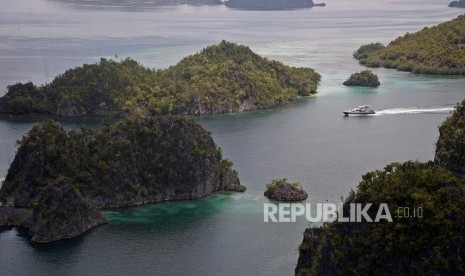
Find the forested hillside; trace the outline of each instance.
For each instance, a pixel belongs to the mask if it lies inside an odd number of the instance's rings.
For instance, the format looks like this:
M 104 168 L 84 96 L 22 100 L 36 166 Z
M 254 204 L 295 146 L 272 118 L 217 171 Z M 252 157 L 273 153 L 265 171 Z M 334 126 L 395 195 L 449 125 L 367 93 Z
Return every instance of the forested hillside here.
M 398 38 L 391 42 L 385 47 L 379 43 L 375 43 L 362 46 L 354 53 L 354 57 L 360 60 L 361 64 L 371 67 L 380 67 L 393 68 L 403 71 L 410 71 L 415 73 L 430 74 L 457 75 L 461 75 L 465 74 L 465 16 L 463 15 L 455 19 L 430 28 L 426 27 L 421 31 L 413 33 L 408 33 Z
M 9 85 L 6 95 L 0 99 L 0 113 L 15 114 L 27 114 L 34 113 L 73 117 L 78 116 L 96 116 L 100 117 L 117 116 L 124 116 L 136 109 L 148 109 L 154 114 L 189 114 L 198 115 L 242 111 L 274 107 L 286 104 L 300 96 L 307 96 L 316 92 L 320 76 L 313 69 L 289 67 L 279 62 L 260 57 L 247 47 L 224 41 L 217 45 L 209 46 L 199 53 L 187 57 L 175 65 L 163 70 L 154 70 L 146 68 L 130 58 L 119 61 L 101 59 L 99 63 L 81 66 L 68 70 L 54 79 L 51 83 L 41 86 L 36 86 L 31 83 Z

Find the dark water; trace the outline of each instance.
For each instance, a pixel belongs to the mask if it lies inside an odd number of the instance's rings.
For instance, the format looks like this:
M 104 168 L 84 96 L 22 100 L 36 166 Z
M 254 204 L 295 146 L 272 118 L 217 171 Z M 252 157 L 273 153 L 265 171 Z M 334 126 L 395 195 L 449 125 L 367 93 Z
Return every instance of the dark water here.
M 382 69 L 375 70 L 383 85 L 377 89 L 348 88 L 340 85 L 351 73 L 362 68 L 351 57 L 351 53 L 361 44 L 373 41 L 386 42 L 407 31 L 412 31 L 456 17 L 462 11 L 447 8 L 448 1 L 328 1 L 326 8 L 279 12 L 251 12 L 233 11 L 223 7 L 173 7 L 137 10 L 111 7 L 94 8 L 50 1 L 6 0 L 0 13 L 0 83 L 2 87 L 17 81 L 46 82 L 65 69 L 86 62 L 96 62 L 100 56 L 132 56 L 150 67 L 163 68 L 209 44 L 225 39 L 247 44 L 258 53 L 294 65 L 315 67 L 324 77 L 317 96 L 301 100 L 285 108 L 239 114 L 222 115 L 199 118 L 199 122 L 213 134 L 215 140 L 222 148 L 225 156 L 233 161 L 243 183 L 248 189 L 245 194 L 219 193 L 196 201 L 163 203 L 105 212 L 110 222 L 75 240 L 39 246 L 29 243 L 25 234 L 14 230 L 0 232 L 0 275 L 11 275 L 288 275 L 293 273 L 298 254 L 297 249 L 307 223 L 263 223 L 264 184 L 272 178 L 284 177 L 301 182 L 309 194 L 308 202 L 337 202 L 358 184 L 363 173 L 395 161 L 418 160 L 425 161 L 433 158 L 438 125 L 444 120 L 454 104 L 465 97 L 465 78 L 422 76 Z M 12 120 L 3 118 L 0 122 L 0 177 L 4 176 L 15 152 L 15 142 L 41 118 Z M 361 104 L 371 104 L 378 112 L 376 116 L 344 118 L 341 110 Z M 83 124 L 94 126 L 99 123 L 94 120 L 67 120 L 62 123 L 70 129 Z

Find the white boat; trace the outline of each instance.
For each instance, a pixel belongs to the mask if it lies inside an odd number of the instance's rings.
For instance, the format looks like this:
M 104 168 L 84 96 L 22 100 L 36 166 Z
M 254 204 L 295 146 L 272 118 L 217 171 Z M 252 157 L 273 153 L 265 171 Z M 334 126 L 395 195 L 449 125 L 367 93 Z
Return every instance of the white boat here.
M 358 106 L 358 107 L 343 111 L 343 112 L 345 116 L 354 115 L 366 115 L 375 114 L 376 112 L 372 109 L 370 105 L 361 105 L 363 106 Z

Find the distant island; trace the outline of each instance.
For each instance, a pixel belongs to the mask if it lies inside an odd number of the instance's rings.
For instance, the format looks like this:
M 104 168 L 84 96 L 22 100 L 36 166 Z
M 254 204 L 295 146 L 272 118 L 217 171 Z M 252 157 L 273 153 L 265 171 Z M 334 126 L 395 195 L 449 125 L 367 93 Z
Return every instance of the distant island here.
M 96 64 L 88 64 L 68 70 L 46 85 L 37 86 L 32 83 L 19 83 L 8 86 L 6 95 L 0 98 L 0 114 L 18 115 L 23 114 L 42 114 L 65 117 L 125 117 L 134 110 L 143 108 L 148 109 L 151 113 L 160 115 L 175 114 L 201 115 L 244 111 L 282 106 L 294 100 L 299 96 L 308 96 L 315 93 L 321 76 L 310 68 L 299 68 L 286 66 L 280 62 L 260 57 L 247 47 L 223 41 L 219 44 L 207 47 L 199 53 L 186 57 L 177 64 L 163 70 L 151 70 L 128 58 L 120 61 L 102 59 Z
M 284 10 L 306 8 L 317 6 L 323 7 L 327 5 L 323 3 L 314 4 L 313 0 L 255 0 L 251 1 L 245 0 L 228 0 L 224 1 L 218 0 L 153 0 L 149 1 L 141 0 L 50 0 L 53 1 L 58 1 L 68 3 L 74 3 L 97 6 L 102 5 L 120 7 L 154 7 L 161 6 L 184 5 L 225 5 L 230 8 L 245 10 L 260 10 L 264 11 L 269 10 Z
M 374 87 L 378 87 L 380 84 L 378 77 L 378 76 L 371 71 L 369 70 L 364 70 L 364 71 L 352 74 L 343 84 L 347 86 L 359 86 Z
M 465 54 L 465 16 L 463 15 L 457 18 L 430 28 L 426 27 L 421 31 L 414 33 L 409 33 L 390 42 L 386 47 L 379 43 L 374 43 L 362 46 L 354 53 L 354 57 L 360 61 L 360 63 L 369 67 L 377 67 L 394 68 L 401 71 L 409 71 L 414 73 L 448 75 L 465 75 L 465 60 L 463 57 Z
M 105 208 L 117 208 L 154 202 L 195 199 L 206 196 L 217 191 L 230 191 L 245 192 L 245 187 L 241 185 L 236 171 L 232 169 L 232 163 L 222 157 L 221 149 L 216 146 L 210 134 L 192 119 L 184 117 L 162 116 L 154 117 L 142 110 L 112 125 L 105 125 L 96 130 L 84 129 L 67 132 L 58 124 L 51 120 L 35 125 L 27 135 L 20 141 L 18 150 L 0 190 L 0 202 L 4 205 L 0 209 L 0 226 L 9 227 L 16 226 L 26 228 L 35 242 L 47 242 L 75 237 L 96 226 L 107 222 L 99 210 Z
M 344 203 L 344 216 L 349 217 L 349 204 L 358 203 L 365 207 L 368 202 L 376 206 L 387 202 L 394 222 L 381 221 L 374 224 L 366 221 L 349 223 L 337 222 L 328 223 L 323 228 L 309 228 L 305 230 L 303 241 L 299 248 L 300 253 L 298 263 L 295 271 L 296 275 L 410 275 L 414 274 L 455 275 L 463 274 L 463 263 L 465 259 L 465 241 L 462 236 L 465 231 L 465 182 L 463 176 L 465 169 L 465 154 L 463 140 L 465 129 L 465 99 L 440 128 L 440 136 L 437 145 L 435 162 L 424 163 L 411 161 L 389 164 L 382 170 L 367 173 L 362 178 L 356 192 L 351 192 Z M 371 207 L 366 214 L 376 218 L 377 207 Z M 409 213 L 405 214 L 401 212 L 403 207 L 409 207 Z M 419 207 L 422 208 L 420 217 Z
M 460 0 L 458 1 L 452 1 L 449 5 L 449 7 L 464 8 L 465 8 L 465 0 Z
M 312 0 L 252 0 L 254 1 L 246 0 L 229 0 L 225 1 L 225 5 L 231 8 L 247 10 L 282 10 L 289 9 L 308 8 L 316 6 Z
M 69 3 L 74 3 L 97 6 L 100 5 L 126 6 L 132 6 L 130 7 L 139 6 L 148 7 L 152 6 L 156 7 L 157 6 L 186 5 L 223 5 L 224 3 L 220 0 L 152 0 L 148 1 L 144 0 L 50 0 L 55 1 Z

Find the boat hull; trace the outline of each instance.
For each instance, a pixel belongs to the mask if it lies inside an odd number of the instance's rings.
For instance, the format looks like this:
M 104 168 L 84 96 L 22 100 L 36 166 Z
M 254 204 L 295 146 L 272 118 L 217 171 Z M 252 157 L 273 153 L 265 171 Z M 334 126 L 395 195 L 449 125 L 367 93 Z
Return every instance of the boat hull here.
M 346 116 L 353 115 L 371 115 L 377 113 L 375 112 L 355 112 L 345 111 L 342 113 Z

